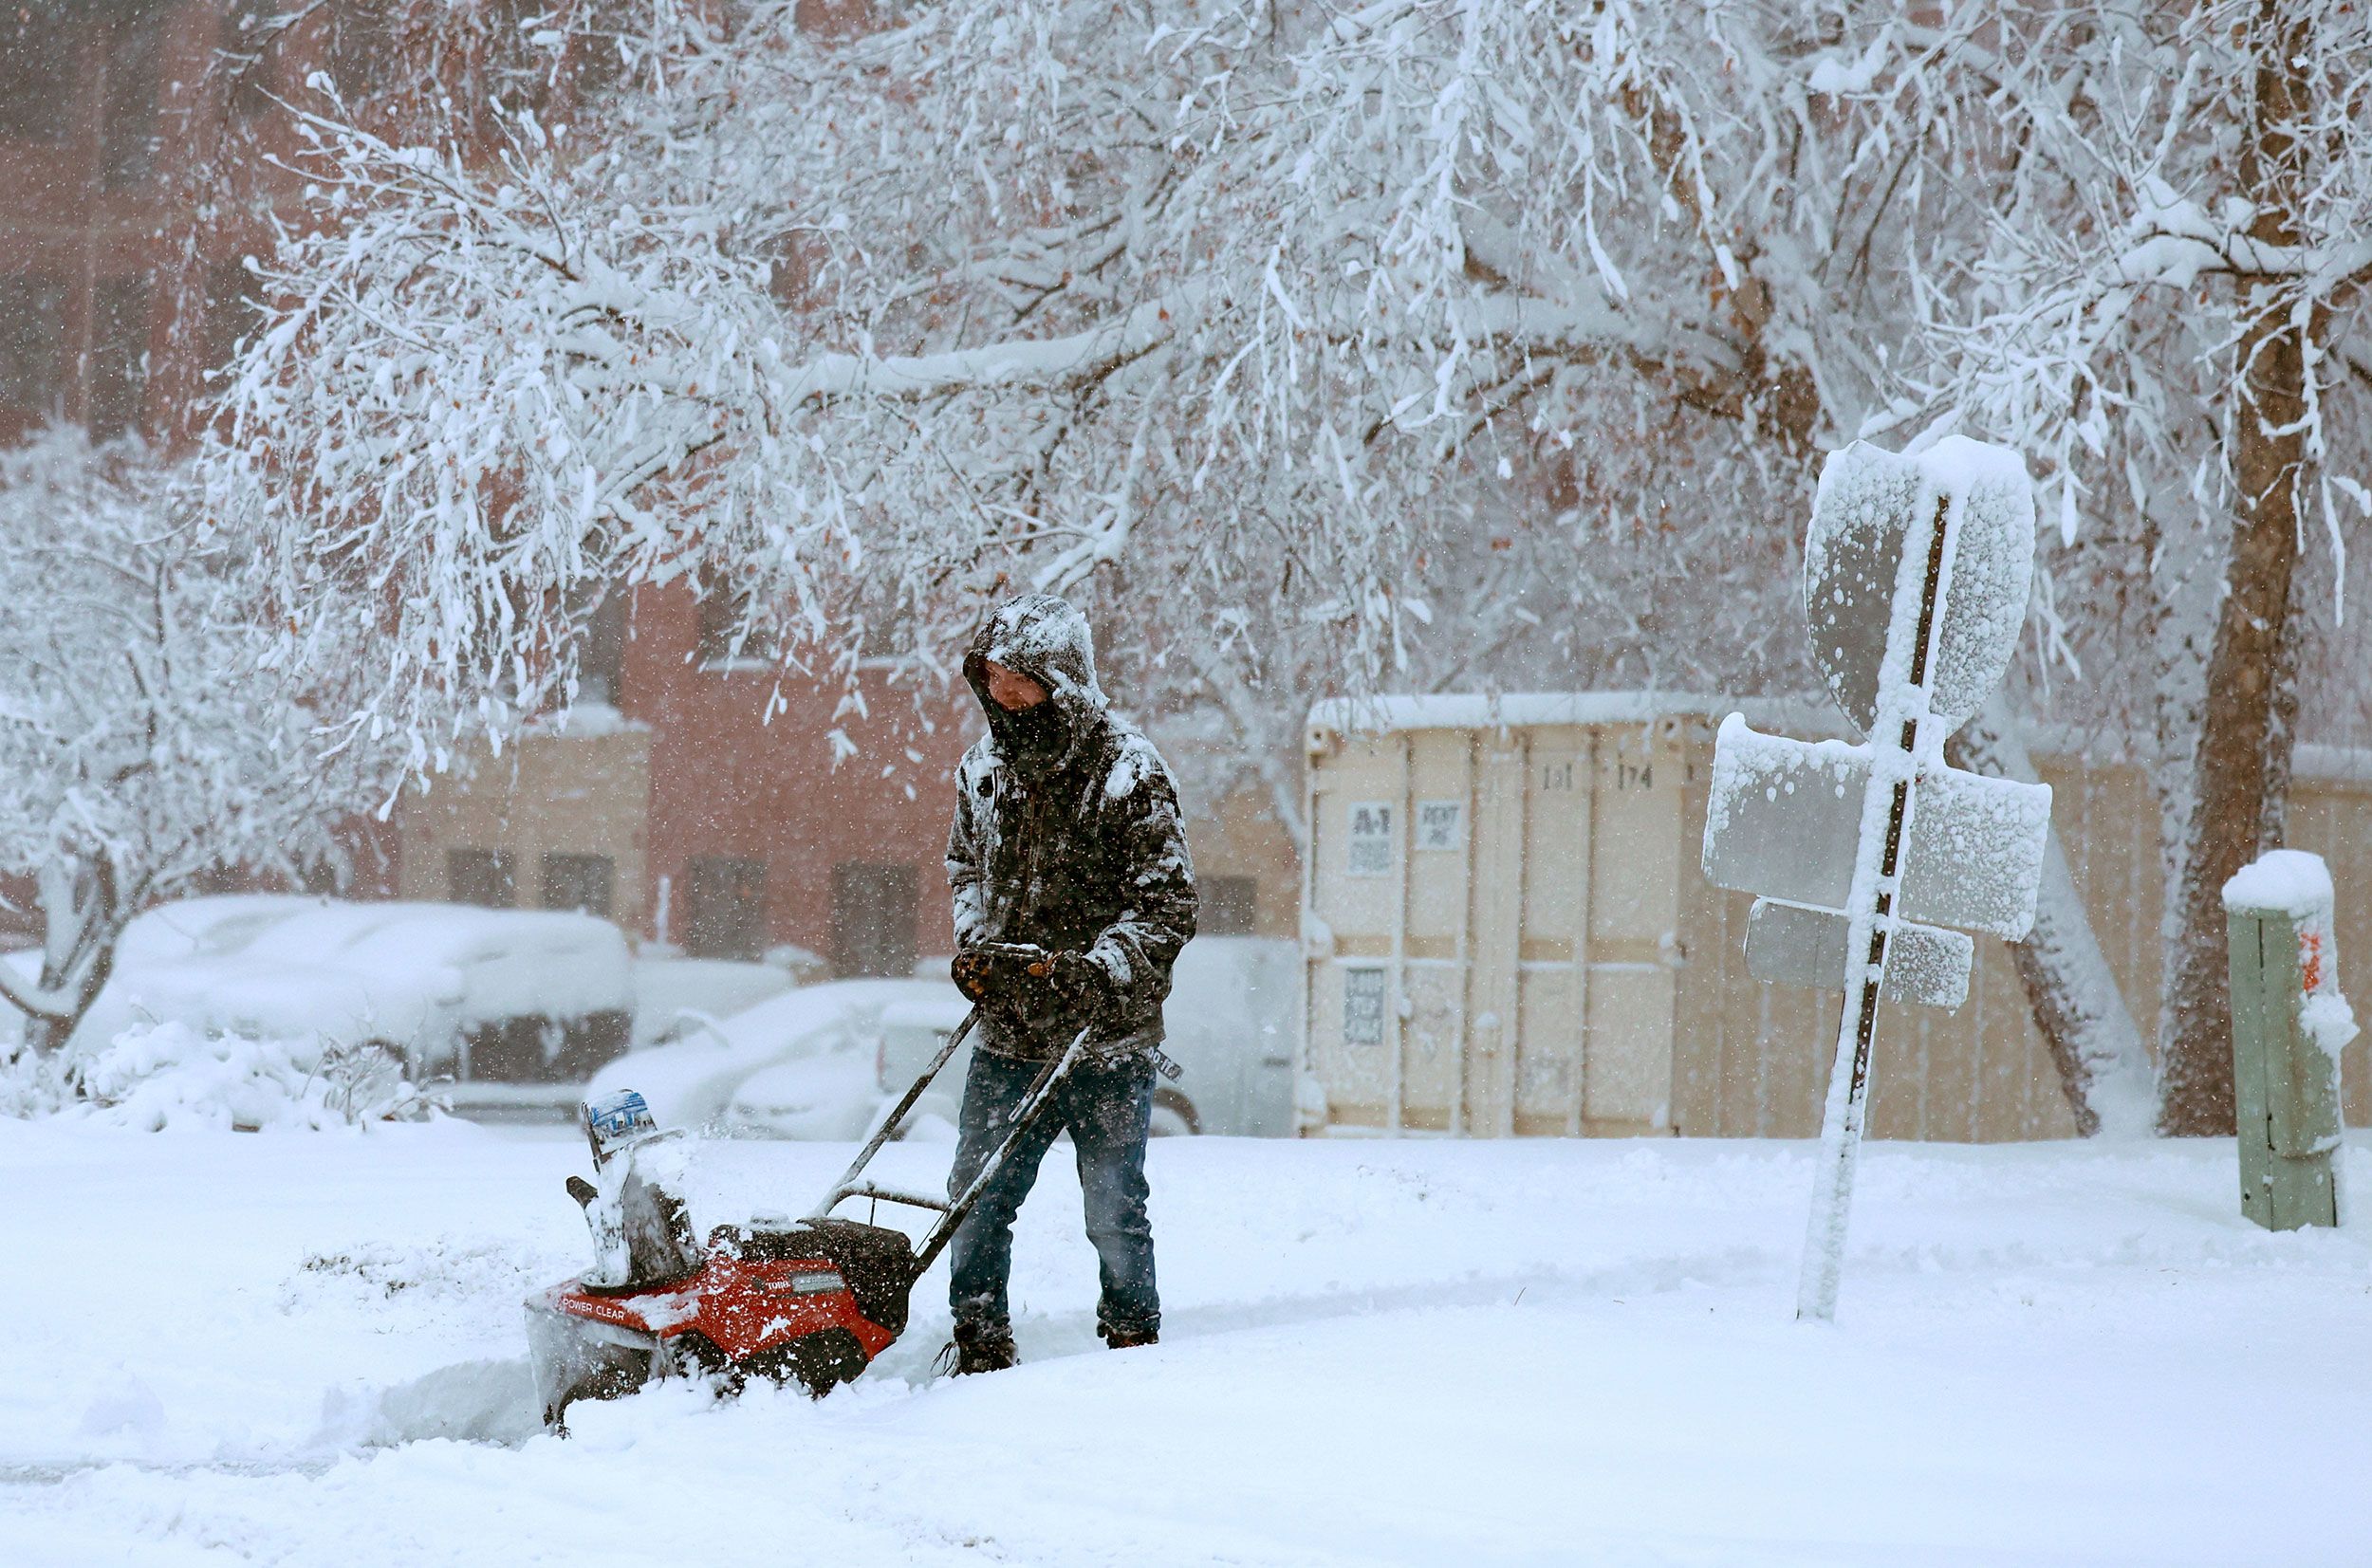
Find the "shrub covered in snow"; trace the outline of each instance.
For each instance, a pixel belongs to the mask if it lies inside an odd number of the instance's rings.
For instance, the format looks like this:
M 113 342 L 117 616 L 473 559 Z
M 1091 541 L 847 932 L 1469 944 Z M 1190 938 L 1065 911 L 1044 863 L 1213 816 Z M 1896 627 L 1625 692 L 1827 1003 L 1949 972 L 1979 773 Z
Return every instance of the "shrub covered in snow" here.
M 93 1053 L 63 1058 L 22 1049 L 0 1061 L 0 1112 L 20 1117 L 68 1113 L 103 1124 L 145 1131 L 190 1128 L 316 1130 L 392 1119 L 421 1119 L 435 1103 L 403 1078 L 400 1061 L 380 1048 L 202 1031 L 178 1021 L 134 1025 Z

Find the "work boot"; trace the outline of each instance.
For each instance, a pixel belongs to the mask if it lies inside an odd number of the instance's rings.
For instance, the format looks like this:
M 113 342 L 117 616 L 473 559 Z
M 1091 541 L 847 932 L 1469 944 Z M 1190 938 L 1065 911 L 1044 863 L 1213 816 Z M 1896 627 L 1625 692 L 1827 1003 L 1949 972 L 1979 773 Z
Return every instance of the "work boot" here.
M 1117 1350 L 1154 1345 L 1158 1340 L 1158 1328 L 1125 1329 L 1100 1324 L 1099 1331 L 1108 1349 Z
M 1009 1369 L 1018 1363 L 1017 1348 L 1008 1325 L 956 1322 L 953 1339 L 939 1358 L 940 1369 L 960 1375 Z

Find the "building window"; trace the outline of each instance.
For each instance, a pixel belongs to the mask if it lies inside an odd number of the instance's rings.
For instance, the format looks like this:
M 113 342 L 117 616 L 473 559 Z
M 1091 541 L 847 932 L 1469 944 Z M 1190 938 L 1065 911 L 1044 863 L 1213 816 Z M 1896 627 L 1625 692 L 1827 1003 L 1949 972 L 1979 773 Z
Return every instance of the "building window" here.
M 615 869 L 611 856 L 569 853 L 547 853 L 541 858 L 542 905 L 545 909 L 579 912 L 607 917 L 613 913 Z
M 101 279 L 94 291 L 87 422 L 94 438 L 105 438 L 139 426 L 148 360 L 148 284 L 143 277 Z
M 685 948 L 692 956 L 756 960 L 766 946 L 766 868 L 762 861 L 739 858 L 705 857 L 690 860 L 685 880 Z
M 545 109 L 556 61 L 532 36 L 544 29 L 530 24 L 558 17 L 548 0 L 471 0 L 470 4 L 392 5 L 350 4 L 328 9 L 313 25 L 314 56 L 349 106 L 375 99 L 442 104 L 442 114 L 467 135 L 483 136 L 492 128 L 486 106 L 498 100 L 510 114 Z M 314 9 L 281 4 L 281 10 Z
M 101 157 L 102 181 L 110 189 L 125 189 L 145 183 L 153 175 L 157 147 L 156 101 L 159 65 L 159 34 L 155 17 L 128 19 L 109 31 L 105 45 Z
M 232 362 L 241 342 L 252 337 L 261 325 L 264 312 L 252 294 L 255 282 L 240 257 L 230 257 L 213 262 L 208 268 L 205 328 L 206 371 L 218 378 Z
M 765 624 L 750 624 L 753 600 L 747 589 L 738 590 L 713 584 L 703 591 L 698 606 L 697 658 L 703 667 L 724 667 L 739 661 L 772 659 L 777 647 L 772 634 Z
M 0 139 L 57 144 L 71 139 L 77 77 L 78 38 L 62 7 L 15 5 L 0 7 Z
M 280 57 L 272 23 L 283 9 L 283 0 L 235 0 L 224 17 L 222 68 L 228 73 L 230 112 L 241 122 L 254 120 L 273 110 L 279 83 L 275 66 Z
M 398 76 L 405 65 L 398 27 L 374 10 L 359 7 L 336 7 L 317 20 L 318 69 L 328 76 L 342 98 L 352 104 Z
M 1245 876 L 1216 876 L 1198 878 L 1197 934 L 1219 935 L 1251 934 L 1255 930 L 1257 908 L 1257 877 Z
M 833 972 L 839 977 L 870 976 L 910 977 L 914 974 L 917 956 L 917 876 L 912 865 L 844 863 L 834 866 L 831 941 Z
M 455 849 L 448 852 L 448 896 L 452 902 L 489 908 L 513 908 L 517 903 L 514 857 L 508 851 L 478 849 Z
M 64 278 L 43 272 L 0 276 L 0 406 L 42 417 L 56 414 L 65 385 L 65 322 L 67 287 Z
M 583 619 L 584 632 L 578 647 L 578 700 L 583 703 L 617 706 L 622 701 L 622 673 L 625 650 L 629 638 L 627 610 L 630 590 L 621 586 L 606 587 Z
M 625 72 L 620 39 L 606 32 L 574 35 L 568 41 L 559 75 L 565 85 L 566 103 L 572 110 L 582 113 L 594 101 L 617 87 Z

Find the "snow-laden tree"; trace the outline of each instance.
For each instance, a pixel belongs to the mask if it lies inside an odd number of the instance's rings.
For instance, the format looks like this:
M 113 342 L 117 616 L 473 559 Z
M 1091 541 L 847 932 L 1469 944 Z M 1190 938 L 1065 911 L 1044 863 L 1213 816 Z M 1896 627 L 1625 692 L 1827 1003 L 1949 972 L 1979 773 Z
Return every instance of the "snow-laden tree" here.
M 299 167 L 321 202 L 263 269 L 280 314 L 241 359 L 209 473 L 220 504 L 269 538 L 290 603 L 374 597 L 391 610 L 392 651 L 348 722 L 403 732 L 433 766 L 468 727 L 501 728 L 567 691 L 576 605 L 602 584 L 687 577 L 732 585 L 795 680 L 847 678 L 861 661 L 936 677 L 988 600 L 1023 586 L 1073 593 L 1136 649 L 1131 696 L 1155 713 L 1199 710 L 1247 741 L 1289 823 L 1294 731 L 1310 696 L 1390 682 L 1804 688 L 1792 577 L 1819 452 L 1860 434 L 1901 437 L 1943 415 L 2033 447 L 2055 475 L 2064 442 L 1992 396 L 1981 371 L 2003 217 L 2037 181 L 2017 93 L 1986 88 L 1984 46 L 2075 71 L 2106 32 L 2073 8 L 1969 10 L 1918 27 L 1877 3 L 1546 7 L 1503 0 L 1387 0 L 1357 9 L 1213 0 L 1140 8 L 1056 0 L 879 7 L 856 25 L 803 31 L 800 6 L 639 4 L 596 22 L 558 2 L 538 26 L 554 60 L 615 59 L 617 87 L 569 112 L 471 115 L 467 136 L 321 99 Z M 2121 1005 L 2048 953 L 2027 968 L 2045 1026 L 2091 1030 L 2062 1060 L 2127 1062 L 2139 1047 Z M 2166 594 L 2101 633 L 2086 593 L 2050 594 L 2098 531 L 2052 556 L 2037 648 L 2165 638 Z
M 2107 544 L 2111 560 L 2075 564 L 2061 588 L 2102 590 L 2113 613 L 2069 628 L 2113 687 L 2123 660 L 2154 715 L 2169 823 L 2166 975 L 2159 1016 L 2160 1126 L 2173 1133 L 2230 1133 L 2233 1115 L 2221 883 L 2267 843 L 2278 841 L 2309 622 L 2327 645 L 2345 637 L 2346 544 L 2372 507 L 2363 481 L 2372 343 L 2365 341 L 2364 286 L 2372 281 L 2372 21 L 2362 7 L 2280 0 L 2108 8 L 2051 0 L 2011 7 L 1948 8 L 1924 21 L 1873 19 L 1856 40 L 1855 117 L 1875 138 L 1920 152 L 1918 163 L 1966 192 L 1984 218 L 1969 248 L 1926 278 L 1935 359 L 1918 367 L 1928 402 L 2022 450 L 2037 464 L 2066 545 Z M 2325 571 L 2302 573 L 2303 550 L 2328 551 Z M 2301 606 L 2309 581 L 2333 598 Z
M 376 636 L 369 618 L 316 603 L 313 614 L 341 621 L 353 659 L 294 663 L 286 609 L 269 596 L 249 540 L 216 525 L 185 474 L 127 439 L 94 448 L 79 430 L 66 426 L 0 453 L 0 872 L 34 890 L 44 939 L 36 973 L 0 964 L 0 998 L 24 1015 L 23 1039 L 43 1053 L 62 1046 L 108 978 L 124 924 L 149 904 L 189 891 L 210 873 L 237 867 L 293 876 L 340 859 L 335 829 L 352 814 L 382 802 L 401 776 L 402 752 L 364 737 L 332 738 L 324 723 L 352 710 L 361 693 L 341 685 Z

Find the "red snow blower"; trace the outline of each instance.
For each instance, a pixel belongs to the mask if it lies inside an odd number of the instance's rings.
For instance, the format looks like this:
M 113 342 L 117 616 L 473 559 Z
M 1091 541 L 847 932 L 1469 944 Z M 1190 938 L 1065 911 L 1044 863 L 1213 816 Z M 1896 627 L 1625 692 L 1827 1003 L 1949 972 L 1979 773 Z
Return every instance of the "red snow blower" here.
M 863 1178 L 866 1167 L 970 1034 L 976 1010 L 953 1034 L 819 1204 L 797 1222 L 761 1214 L 744 1226 L 719 1225 L 698 1245 L 681 1196 L 682 1133 L 659 1130 L 640 1094 L 622 1090 L 581 1109 L 599 1182 L 570 1175 L 567 1189 L 584 1209 L 593 1238 L 596 1265 L 526 1301 L 530 1356 L 546 1425 L 563 1431 L 566 1408 L 579 1399 L 620 1397 L 661 1377 L 705 1377 L 722 1392 L 736 1392 L 751 1375 L 800 1382 L 816 1396 L 857 1376 L 905 1331 L 911 1287 L 936 1258 L 1084 1047 L 1087 1030 L 1040 1074 L 976 1177 L 953 1200 L 880 1187 Z M 937 1211 L 938 1217 L 917 1245 L 902 1230 L 832 1216 L 832 1208 L 852 1196 Z

